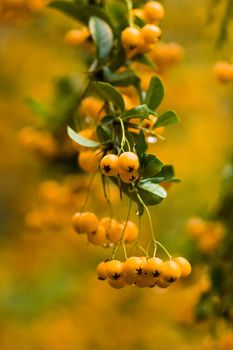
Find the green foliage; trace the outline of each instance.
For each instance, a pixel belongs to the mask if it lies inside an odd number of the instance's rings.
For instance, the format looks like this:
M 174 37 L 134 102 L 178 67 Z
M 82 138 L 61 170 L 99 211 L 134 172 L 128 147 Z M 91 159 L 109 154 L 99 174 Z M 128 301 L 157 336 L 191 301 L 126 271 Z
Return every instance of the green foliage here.
M 166 111 L 158 117 L 158 119 L 155 124 L 154 127 L 162 127 L 172 125 L 178 123 L 180 120 L 176 113 L 173 111 Z
M 161 81 L 158 77 L 154 76 L 151 80 L 150 83 L 149 88 L 147 92 L 145 100 L 145 104 L 152 110 L 156 110 L 156 109 L 161 103 L 164 97 L 164 89 L 163 85 Z
M 75 142 L 82 146 L 89 148 L 96 148 L 100 146 L 100 143 L 95 141 L 90 140 L 82 136 L 77 133 L 71 128 L 68 125 L 67 130 L 68 134 L 71 139 Z
M 124 101 L 121 95 L 118 91 L 118 90 L 114 88 L 111 84 L 102 82 L 95 82 L 91 84 L 92 89 L 104 100 L 108 102 L 110 102 L 110 101 L 118 108 L 123 112 L 125 110 L 125 106 Z

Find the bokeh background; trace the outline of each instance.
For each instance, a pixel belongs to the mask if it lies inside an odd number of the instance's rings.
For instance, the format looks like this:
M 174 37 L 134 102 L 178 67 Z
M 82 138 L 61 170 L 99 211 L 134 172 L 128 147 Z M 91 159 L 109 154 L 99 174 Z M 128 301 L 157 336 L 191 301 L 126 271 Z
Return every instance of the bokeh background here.
M 223 85 L 217 82 L 213 74 L 213 66 L 216 61 L 232 54 L 232 45 L 226 45 L 222 51 L 216 50 L 214 44 L 218 29 L 221 7 L 213 14 L 216 19 L 210 24 L 206 24 L 209 10 L 207 1 L 166 0 L 166 18 L 163 23 L 164 41 L 177 42 L 185 48 L 183 61 L 163 77 L 167 92 L 161 110 L 169 107 L 177 111 L 181 119 L 181 123 L 165 130 L 166 141 L 156 143 L 151 149 L 165 162 L 174 164 L 177 176 L 183 181 L 171 187 L 167 200 L 152 210 L 157 238 L 168 247 L 172 254 L 186 256 L 194 265 L 193 274 L 187 281 L 178 283 L 167 290 L 126 288 L 122 290 L 115 290 L 97 280 L 95 270 L 97 263 L 108 255 L 106 250 L 88 245 L 84 239 L 77 237 L 70 227 L 70 217 L 83 201 L 87 184 L 86 178 L 73 176 L 59 164 L 43 161 L 20 146 L 17 135 L 24 126 L 36 124 L 36 118 L 25 103 L 27 98 L 33 96 L 48 103 L 53 93 L 53 83 L 58 77 L 84 72 L 83 59 L 84 54 L 64 45 L 65 32 L 76 25 L 73 21 L 51 9 L 5 17 L 0 13 L 0 157 L 1 161 L 0 214 L 0 349 L 5 350 L 60 350 L 89 349 L 166 350 L 170 347 L 180 350 L 199 349 L 232 349 L 232 335 L 224 321 L 214 321 L 196 322 L 195 308 L 201 293 L 208 288 L 208 264 L 199 263 L 192 241 L 186 232 L 186 222 L 192 216 L 198 214 L 207 215 L 217 203 L 222 181 L 222 170 L 231 157 L 233 145 L 232 138 L 233 84 Z M 95 193 L 89 198 L 89 207 L 102 216 L 108 215 L 108 207 L 99 188 L 97 179 Z M 58 199 L 47 197 L 43 185 L 48 180 L 54 180 L 60 185 Z M 36 227 L 37 218 L 30 219 L 28 212 L 40 210 L 47 216 L 47 224 L 41 230 Z M 122 207 L 113 188 L 115 212 L 120 219 L 126 217 L 126 205 Z M 73 187 L 77 188 L 71 200 L 65 189 Z M 25 226 L 25 217 L 35 223 L 33 229 Z M 147 236 L 149 227 L 146 217 L 143 221 L 143 230 Z M 217 346 L 214 342 L 214 337 L 224 338 Z M 79 73 L 78 85 L 82 87 L 83 76 Z M 229 338 L 226 343 L 224 336 Z

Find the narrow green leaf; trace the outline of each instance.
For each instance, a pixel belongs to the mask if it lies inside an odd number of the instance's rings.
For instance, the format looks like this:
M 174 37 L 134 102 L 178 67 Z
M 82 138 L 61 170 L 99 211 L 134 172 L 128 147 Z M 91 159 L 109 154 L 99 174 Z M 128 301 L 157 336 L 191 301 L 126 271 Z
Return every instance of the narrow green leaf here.
M 157 128 L 157 127 L 166 126 L 178 123 L 180 120 L 180 119 L 174 111 L 167 111 L 165 112 L 159 116 L 157 121 L 156 122 L 154 127 Z
M 126 110 L 125 109 L 125 106 L 124 101 L 121 95 L 118 91 L 118 90 L 114 88 L 111 84 L 107 83 L 99 82 L 93 82 L 91 85 L 92 87 L 100 97 L 106 101 L 110 101 L 117 107 L 122 111 Z
M 159 173 L 161 170 L 163 166 L 163 163 L 155 156 L 151 154 L 145 154 L 141 161 L 142 175 L 144 177 L 151 177 Z
M 101 61 L 103 61 L 108 58 L 113 46 L 113 35 L 112 30 L 108 23 L 97 17 L 94 16 L 90 18 L 89 22 L 89 26 L 91 34 L 95 43 L 96 48 L 96 52 L 97 58 Z
M 150 68 L 154 69 L 156 68 L 156 64 L 154 62 L 148 55 L 144 54 L 139 54 L 141 55 L 138 55 L 134 57 L 134 61 L 136 61 L 150 67 Z
M 149 117 L 149 110 L 147 106 L 147 105 L 143 104 L 145 105 L 140 105 L 129 110 L 123 114 L 122 118 L 125 119 L 137 118 L 142 119 L 148 119 Z
M 26 104 L 31 110 L 34 113 L 39 117 L 45 120 L 47 120 L 51 118 L 51 116 L 47 108 L 41 102 L 36 100 L 37 99 L 31 98 L 27 98 L 25 102 L 26 102 Z
M 121 33 L 123 29 L 129 26 L 129 13 L 127 5 L 125 1 L 119 0 L 107 0 L 105 4 L 105 8 L 107 13 L 111 19 L 115 31 L 117 36 L 120 37 Z
M 100 146 L 101 144 L 101 143 L 91 140 L 88 139 L 82 136 L 77 133 L 71 128 L 68 125 L 67 130 L 68 134 L 71 139 L 75 142 L 82 146 L 89 148 L 96 148 Z
M 148 181 L 149 181 L 156 184 L 160 183 L 164 181 L 173 182 L 178 183 L 176 182 L 180 182 L 180 179 L 176 178 L 175 175 L 174 171 L 173 166 L 169 165 L 164 165 L 159 173 L 158 172 L 155 176 L 144 179 L 141 180 L 140 183 L 144 183 Z

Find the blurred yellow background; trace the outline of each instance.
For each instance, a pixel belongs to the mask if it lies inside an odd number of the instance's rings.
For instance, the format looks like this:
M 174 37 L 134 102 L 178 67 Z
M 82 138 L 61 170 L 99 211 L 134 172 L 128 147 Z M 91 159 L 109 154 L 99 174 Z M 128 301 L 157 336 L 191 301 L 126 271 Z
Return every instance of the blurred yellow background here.
M 106 257 L 106 250 L 88 245 L 73 233 L 68 220 L 84 197 L 81 187 L 71 206 L 63 205 L 57 213 L 59 221 L 64 219 L 62 230 L 54 227 L 40 231 L 25 229 L 24 218 L 28 211 L 40 208 L 42 199 L 39 190 L 42 181 L 55 178 L 60 183 L 72 180 L 65 178 L 55 166 L 52 171 L 37 158 L 19 146 L 18 134 L 22 127 L 33 124 L 36 118 L 25 104 L 25 98 L 32 96 L 47 102 L 52 94 L 52 81 L 59 76 L 70 75 L 83 69 L 82 60 L 75 50 L 64 45 L 64 36 L 67 30 L 75 26 L 74 22 L 50 9 L 45 9 L 38 13 L 31 13 L 22 18 L 0 20 L 0 148 L 1 170 L 0 205 L 0 257 L 0 350 L 70 350 L 79 349 L 166 350 L 170 347 L 179 350 L 210 349 L 231 350 L 232 341 L 214 348 L 212 342 L 211 324 L 207 322 L 199 324 L 195 322 L 194 309 L 200 293 L 208 287 L 206 267 L 197 265 L 187 282 L 181 282 L 167 290 L 129 288 L 121 290 L 115 290 L 97 280 L 95 269 L 98 262 Z M 166 18 L 163 24 L 164 40 L 168 42 L 179 42 L 184 48 L 184 60 L 164 77 L 166 92 L 161 111 L 168 107 L 176 110 L 181 118 L 181 123 L 165 131 L 166 140 L 155 144 L 151 150 L 164 162 L 174 164 L 177 176 L 182 179 L 181 183 L 172 187 L 166 200 L 160 205 L 151 210 L 158 238 L 176 255 L 182 254 L 195 261 L 192 251 L 192 243 L 185 232 L 185 225 L 189 217 L 197 213 L 207 213 L 216 203 L 220 189 L 222 168 L 230 158 L 233 144 L 232 139 L 233 85 L 221 85 L 215 79 L 212 72 L 213 64 L 230 51 L 228 44 L 222 53 L 214 49 L 214 41 L 217 31 L 217 25 L 206 26 L 208 7 L 203 1 L 166 0 Z M 101 217 L 109 213 L 103 198 L 93 195 L 88 203 Z M 116 212 L 119 218 L 126 216 L 126 209 L 116 200 Z M 215 334 L 226 334 L 227 326 L 220 321 Z M 147 233 L 149 225 L 146 217 L 143 221 L 143 230 Z

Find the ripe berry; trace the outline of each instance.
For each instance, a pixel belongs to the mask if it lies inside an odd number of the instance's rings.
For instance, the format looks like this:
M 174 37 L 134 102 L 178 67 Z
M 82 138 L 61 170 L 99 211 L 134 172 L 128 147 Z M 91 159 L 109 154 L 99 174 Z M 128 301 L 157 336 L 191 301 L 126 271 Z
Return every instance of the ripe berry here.
M 119 169 L 120 174 L 124 175 L 128 173 L 131 174 L 136 172 L 139 168 L 139 160 L 137 154 L 136 154 L 132 152 L 123 152 L 119 157 L 118 163 Z
M 144 26 L 141 31 L 141 34 L 146 44 L 153 44 L 158 41 L 160 37 L 162 32 L 160 28 L 158 26 L 150 24 L 148 24 Z
M 109 279 L 116 280 L 120 278 L 122 276 L 124 265 L 125 264 L 120 261 L 116 260 L 111 260 L 106 263 L 106 273 L 109 278 Z
M 166 288 L 170 286 L 170 282 L 166 281 L 162 278 L 159 278 L 156 282 L 156 286 L 158 286 L 160 288 Z
M 185 278 L 186 277 L 189 275 L 190 275 L 191 271 L 191 266 L 189 262 L 185 258 L 181 257 L 177 257 L 177 258 L 173 260 L 178 264 L 181 270 L 181 277 Z
M 171 261 L 166 261 L 164 264 L 164 269 L 162 277 L 163 280 L 170 283 L 177 281 L 180 278 L 181 274 L 181 269 L 179 265 L 173 260 L 169 260 Z
M 83 99 L 80 106 L 79 111 L 82 116 L 87 117 L 94 119 L 100 119 L 97 117 L 101 116 L 100 117 L 102 116 L 101 110 L 103 109 L 104 103 L 104 102 L 94 97 L 93 97 L 90 96 Z
M 110 217 L 106 217 L 100 220 L 100 224 L 104 226 L 106 230 L 107 238 L 113 243 L 114 243 L 118 242 L 121 236 L 123 229 L 123 225 L 118 223 L 115 219 L 111 219 Z
M 99 164 L 100 161 L 102 157 L 102 151 L 98 150 L 94 151 L 89 150 L 80 152 L 78 158 L 78 162 L 81 169 L 88 172 L 93 173 L 94 173 L 97 171 Z
M 143 273 L 147 275 L 152 276 L 155 278 L 158 278 L 162 276 L 164 269 L 164 264 L 162 260 L 160 258 L 156 257 L 151 257 L 153 258 L 148 259 L 145 264 Z
M 136 28 L 132 27 L 128 27 L 122 31 L 121 36 L 122 44 L 124 48 L 132 48 L 136 47 L 139 43 L 141 35 L 139 30 Z
M 112 287 L 116 289 L 120 289 L 126 286 L 126 285 L 123 278 L 119 278 L 115 280 L 113 279 L 108 279 L 108 284 Z
M 150 1 L 146 3 L 143 9 L 145 15 L 148 20 L 153 22 L 156 21 L 158 22 L 164 17 L 165 13 L 164 8 L 161 3 L 160 3 L 156 1 Z
M 125 223 L 124 221 L 122 226 L 126 228 L 125 229 L 124 234 L 124 242 L 127 243 L 131 243 L 137 240 L 138 236 L 138 229 L 137 225 L 133 222 L 131 221 L 127 221 L 126 227 L 125 227 Z
M 102 262 L 100 262 L 97 267 L 96 269 L 98 277 L 98 279 L 103 280 L 105 280 L 107 278 L 106 269 L 106 262 L 104 261 Z
M 74 45 L 74 46 L 83 44 L 88 38 L 90 36 L 90 32 L 89 31 L 86 27 L 81 30 L 78 30 L 76 29 L 68 31 L 65 37 L 65 43 L 69 44 L 70 45 Z
M 72 225 L 74 230 L 78 233 L 91 233 L 96 231 L 99 223 L 99 221 L 97 217 L 94 213 L 88 212 L 81 213 L 77 212 L 72 218 Z
M 121 181 L 128 184 L 133 183 L 139 178 L 139 174 L 137 170 L 136 172 L 130 173 L 121 174 L 119 175 L 121 180 L 123 180 Z
M 141 275 L 139 275 L 136 280 L 135 285 L 140 288 L 144 288 L 146 287 L 151 288 L 155 286 L 156 282 L 155 278 L 152 276 L 147 275 L 143 274 Z
M 113 176 L 117 175 L 118 171 L 118 157 L 114 154 L 109 154 L 105 156 L 104 156 L 101 161 L 100 164 L 100 169 L 103 175 L 108 176 Z
M 127 259 L 124 266 L 124 275 L 125 273 L 124 279 L 127 284 L 131 284 L 135 283 L 138 276 L 142 275 L 144 266 L 145 264 L 146 258 L 142 257 L 131 257 Z
M 220 82 L 224 83 L 233 82 L 233 64 L 223 61 L 219 61 L 221 62 L 217 62 L 214 67 L 214 73 L 216 77 Z
M 103 225 L 98 225 L 97 230 L 92 232 L 89 232 L 87 237 L 89 242 L 93 244 L 94 245 L 99 245 L 103 244 L 106 240 L 106 231 Z

